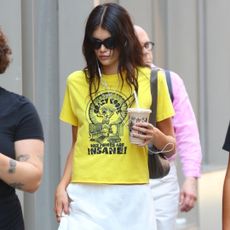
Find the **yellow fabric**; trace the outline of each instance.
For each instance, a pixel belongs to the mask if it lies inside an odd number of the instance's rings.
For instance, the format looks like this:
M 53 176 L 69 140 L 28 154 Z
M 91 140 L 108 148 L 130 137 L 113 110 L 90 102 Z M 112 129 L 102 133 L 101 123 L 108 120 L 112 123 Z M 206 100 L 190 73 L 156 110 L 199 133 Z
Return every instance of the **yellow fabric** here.
M 122 80 L 117 74 L 111 75 L 103 75 L 99 90 L 94 97 L 94 103 L 90 101 L 88 86 L 85 75 L 83 71 L 76 71 L 68 76 L 63 106 L 60 115 L 61 120 L 70 124 L 78 127 L 78 134 L 77 141 L 75 145 L 73 163 L 72 182 L 118 184 L 135 184 L 148 183 L 149 177 L 148 173 L 147 152 L 147 147 L 140 147 L 129 142 L 127 111 L 127 107 L 135 107 L 133 91 L 125 81 L 122 88 Z M 158 79 L 158 97 L 157 120 L 160 121 L 165 119 L 174 115 L 174 111 L 170 99 L 165 78 L 160 72 Z M 139 87 L 138 98 L 140 107 L 145 108 L 150 108 L 151 104 L 150 77 L 150 68 L 138 68 L 138 81 Z

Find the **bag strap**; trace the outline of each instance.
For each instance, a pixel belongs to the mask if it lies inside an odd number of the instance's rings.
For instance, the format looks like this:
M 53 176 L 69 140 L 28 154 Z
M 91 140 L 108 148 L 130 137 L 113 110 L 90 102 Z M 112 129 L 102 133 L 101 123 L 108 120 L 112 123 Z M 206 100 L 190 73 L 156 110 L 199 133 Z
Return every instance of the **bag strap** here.
M 158 153 L 160 154 L 149 154 L 148 157 L 148 161 L 149 177 L 153 179 L 160 178 L 164 176 L 169 172 L 170 166 L 168 160 L 167 161 L 162 153 Z M 152 99 L 152 103 L 151 107 L 152 113 L 150 113 L 150 115 L 149 122 L 155 126 L 156 126 L 157 103 L 158 79 L 158 71 L 161 69 L 152 69 L 151 71 L 150 84 Z M 157 150 L 158 151 L 153 145 L 149 145 L 149 149 L 152 149 L 153 151 Z M 158 173 L 155 172 L 157 171 Z M 163 174 L 161 173 L 164 172 Z
M 159 69 L 152 69 L 151 72 L 150 81 L 150 85 L 152 100 L 151 108 L 149 108 L 153 111 L 150 113 L 149 122 L 156 127 L 156 122 L 157 104 L 157 92 L 158 88 L 157 79 L 158 81 L 157 76 Z M 154 161 L 155 155 L 150 154 L 150 151 L 148 151 L 148 166 L 150 179 L 155 177 L 154 172 L 155 167 L 155 163 Z M 155 146 L 150 144 L 149 144 L 148 148 L 153 150 L 154 151 L 156 150 Z
M 151 71 L 150 84 L 152 99 L 152 103 L 151 108 L 152 112 L 150 114 L 149 122 L 155 126 L 156 126 L 156 122 L 157 106 L 157 88 L 158 90 L 157 81 L 157 74 L 159 70 L 160 69 L 152 69 Z
M 171 100 L 172 103 L 174 99 L 172 87 L 172 82 L 170 74 L 170 71 L 169 70 L 165 70 L 166 79 L 167 83 L 170 96 Z

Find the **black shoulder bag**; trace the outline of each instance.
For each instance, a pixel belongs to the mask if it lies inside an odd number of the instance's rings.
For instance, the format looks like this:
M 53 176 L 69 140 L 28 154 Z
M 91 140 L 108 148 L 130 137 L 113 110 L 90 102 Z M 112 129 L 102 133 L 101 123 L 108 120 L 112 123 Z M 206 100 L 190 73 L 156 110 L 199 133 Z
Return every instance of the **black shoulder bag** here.
M 169 160 L 165 157 L 163 153 L 156 153 L 159 151 L 153 146 L 149 146 L 148 163 L 149 171 L 149 175 L 151 179 L 155 179 L 164 177 L 165 176 L 169 173 L 170 168 L 170 164 Z M 149 122 L 155 126 L 156 126 L 156 119 L 157 99 L 157 77 L 158 69 L 153 69 L 151 72 L 150 84 L 151 84 L 152 104 L 151 108 L 152 112 L 150 115 Z

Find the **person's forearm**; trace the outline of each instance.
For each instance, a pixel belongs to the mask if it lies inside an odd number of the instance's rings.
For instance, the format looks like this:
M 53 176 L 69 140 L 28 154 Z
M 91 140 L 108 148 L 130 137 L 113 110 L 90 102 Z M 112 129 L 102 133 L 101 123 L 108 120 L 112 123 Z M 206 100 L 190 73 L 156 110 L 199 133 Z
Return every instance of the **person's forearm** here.
M 170 157 L 175 154 L 176 144 L 175 138 L 169 135 L 166 135 L 158 129 L 156 127 L 156 132 L 154 132 L 153 143 L 156 148 L 160 151 L 161 149 L 164 152 L 167 157 Z
M 60 182 L 59 181 L 59 186 L 64 186 L 62 187 L 66 188 L 68 184 L 69 184 L 71 180 L 72 170 L 73 157 L 73 153 L 72 148 L 67 158 L 65 166 L 63 175 Z
M 189 177 L 199 177 L 200 175 L 201 164 L 202 156 L 200 140 L 199 136 L 199 132 L 195 115 L 185 87 L 182 80 L 174 74 L 173 77 L 173 88 L 175 91 L 173 104 L 176 114 L 173 119 L 174 129 L 176 138 L 177 150 L 178 155 L 181 162 L 184 176 Z
M 178 134 L 176 139 L 177 145 L 177 151 L 179 155 L 179 158 L 181 162 L 184 176 L 189 177 L 200 177 L 201 171 L 201 165 L 202 157 L 201 148 L 198 136 L 195 135 L 198 133 L 194 131 L 194 136 L 193 133 L 188 131 L 189 126 L 188 127 L 183 129 L 188 130 L 180 133 L 180 137 Z M 177 131 L 176 129 L 176 133 L 177 135 Z
M 77 140 L 77 134 L 78 128 L 76 126 L 72 126 L 72 145 L 67 158 L 66 161 L 66 162 L 63 175 L 58 185 L 59 188 L 62 187 L 65 189 L 66 189 L 67 185 L 70 183 L 72 174 L 73 157 L 74 151 L 74 147 Z
M 28 192 L 33 192 L 38 188 L 40 184 L 43 171 L 42 164 L 40 166 L 36 166 L 28 162 L 15 160 L 4 155 L 4 154 L 0 153 L 0 179 L 2 180 L 9 185 L 15 188 Z
M 230 228 L 230 158 L 229 156 L 228 163 L 228 164 L 224 180 L 223 190 L 222 203 L 222 216 L 223 230 L 229 230 Z M 230 152 L 229 153 L 230 155 Z
M 181 122 L 178 122 L 175 117 L 174 123 L 175 121 L 175 132 L 177 147 L 177 152 L 179 156 L 180 162 L 181 160 L 182 169 L 184 176 L 189 177 L 200 177 L 202 156 L 199 134 L 195 118 L 191 113 L 193 112 L 191 110 L 190 115 L 187 111 L 187 121 L 185 120 L 181 120 Z
M 226 178 L 224 182 L 223 197 L 223 215 L 222 213 L 223 230 L 227 230 L 230 229 L 230 195 L 229 197 L 230 191 L 230 179 L 228 178 Z

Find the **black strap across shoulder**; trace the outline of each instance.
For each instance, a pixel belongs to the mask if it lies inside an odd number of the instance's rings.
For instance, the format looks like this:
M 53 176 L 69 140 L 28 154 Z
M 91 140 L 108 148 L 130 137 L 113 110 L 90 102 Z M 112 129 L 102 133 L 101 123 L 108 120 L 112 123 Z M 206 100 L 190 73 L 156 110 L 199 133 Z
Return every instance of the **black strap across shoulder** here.
M 172 82 L 170 74 L 170 71 L 169 70 L 165 70 L 166 79 L 167 83 L 170 96 L 172 103 L 174 99 L 172 87 Z

